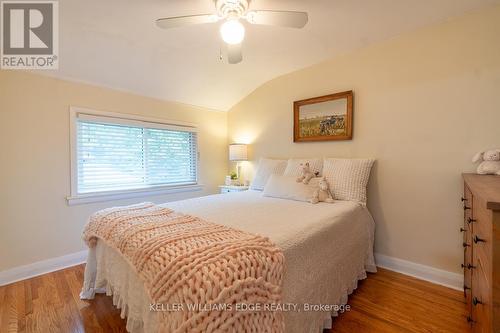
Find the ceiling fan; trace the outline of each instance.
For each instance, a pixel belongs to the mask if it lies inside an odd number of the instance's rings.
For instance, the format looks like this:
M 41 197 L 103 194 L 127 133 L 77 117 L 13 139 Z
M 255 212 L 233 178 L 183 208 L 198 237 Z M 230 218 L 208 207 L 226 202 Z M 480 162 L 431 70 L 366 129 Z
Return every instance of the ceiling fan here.
M 251 0 L 214 0 L 216 13 L 162 18 L 156 20 L 156 24 L 161 28 L 167 29 L 199 24 L 206 24 L 224 21 L 220 27 L 220 34 L 223 40 L 227 44 L 228 54 L 228 62 L 235 65 L 243 60 L 241 46 L 245 36 L 245 28 L 239 20 L 245 20 L 249 23 L 254 24 L 287 27 L 294 28 L 302 28 L 308 23 L 308 16 L 307 12 L 287 11 L 261 10 L 249 10 L 249 5 Z

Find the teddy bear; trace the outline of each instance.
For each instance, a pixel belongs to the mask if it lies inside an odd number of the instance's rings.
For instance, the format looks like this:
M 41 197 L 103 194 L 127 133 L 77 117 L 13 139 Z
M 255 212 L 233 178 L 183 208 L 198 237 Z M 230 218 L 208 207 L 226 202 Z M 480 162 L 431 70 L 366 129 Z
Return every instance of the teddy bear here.
M 477 174 L 485 175 L 486 174 L 493 174 L 500 175 L 500 149 L 495 149 L 477 153 L 473 158 L 472 162 L 476 163 L 482 160 L 477 169 Z
M 334 201 L 333 197 L 329 188 L 329 184 L 324 176 L 319 182 L 318 187 L 314 192 L 312 197 L 310 201 L 313 205 L 319 202 L 333 203 Z
M 301 182 L 304 184 L 308 184 L 310 180 L 314 177 L 314 173 L 311 171 L 309 162 L 304 163 L 306 164 L 302 163 L 300 164 L 301 170 L 301 176 L 296 179 L 297 182 Z

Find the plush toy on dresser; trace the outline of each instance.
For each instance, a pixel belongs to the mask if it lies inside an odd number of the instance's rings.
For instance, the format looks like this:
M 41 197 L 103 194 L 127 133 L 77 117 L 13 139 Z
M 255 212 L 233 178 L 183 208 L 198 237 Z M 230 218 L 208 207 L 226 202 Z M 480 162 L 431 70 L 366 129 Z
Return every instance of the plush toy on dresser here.
M 477 169 L 477 174 L 483 174 L 481 175 L 489 174 L 493 174 L 500 175 L 500 149 L 493 149 L 495 150 L 490 150 L 478 153 L 474 156 L 472 161 L 475 163 L 483 160 L 480 164 Z
M 319 182 L 319 184 L 318 188 L 314 191 L 312 199 L 309 201 L 314 204 L 320 202 L 333 203 L 334 201 L 333 197 L 329 188 L 329 184 L 324 176 Z

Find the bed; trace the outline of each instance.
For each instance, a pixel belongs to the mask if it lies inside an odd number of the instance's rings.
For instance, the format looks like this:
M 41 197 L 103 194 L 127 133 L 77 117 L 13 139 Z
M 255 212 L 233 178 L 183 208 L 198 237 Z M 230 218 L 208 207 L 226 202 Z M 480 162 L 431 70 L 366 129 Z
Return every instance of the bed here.
M 169 203 L 162 205 L 179 212 L 199 217 L 207 221 L 228 226 L 252 233 L 268 237 L 283 251 L 285 258 L 285 272 L 283 280 L 283 303 L 292 306 L 284 315 L 286 332 L 320 332 L 331 325 L 331 316 L 337 315 L 335 308 L 322 308 L 318 311 L 318 305 L 337 305 L 346 303 L 348 295 L 356 288 L 358 280 L 366 278 L 366 272 L 376 272 L 373 254 L 374 222 L 365 205 L 350 201 L 336 201 L 332 204 L 324 203 L 314 205 L 310 203 L 266 197 L 259 191 L 248 190 L 244 192 L 214 195 Z M 117 251 L 98 240 L 96 246 L 90 250 L 85 271 L 85 279 L 81 297 L 85 299 L 92 299 L 96 293 L 105 293 L 112 295 L 115 306 L 121 309 L 122 317 L 127 317 L 127 330 L 132 333 L 155 332 L 158 322 L 157 313 L 150 310 L 150 301 L 139 278 Z

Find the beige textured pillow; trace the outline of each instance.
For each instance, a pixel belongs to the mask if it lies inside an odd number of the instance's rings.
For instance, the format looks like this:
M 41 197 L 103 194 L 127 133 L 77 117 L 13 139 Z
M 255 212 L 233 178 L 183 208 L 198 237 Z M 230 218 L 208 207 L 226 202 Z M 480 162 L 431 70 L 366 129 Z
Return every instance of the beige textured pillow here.
M 367 185 L 374 160 L 370 159 L 342 159 L 330 158 L 324 160 L 323 169 L 323 175 L 327 180 L 330 186 L 330 189 L 335 199 L 339 200 L 358 201 L 356 202 L 366 203 L 367 197 Z
M 254 177 L 250 187 L 250 189 L 257 190 L 263 190 L 266 183 L 269 178 L 272 174 L 283 175 L 287 162 L 286 160 L 277 160 L 273 159 L 261 158 Z
M 263 193 L 263 196 L 270 197 L 307 202 L 311 199 L 315 190 L 317 189 L 319 180 L 321 178 L 313 178 L 308 185 L 296 181 L 296 177 L 285 176 L 279 175 L 271 175 L 265 186 Z
M 311 171 L 314 173 L 318 172 L 319 174 L 317 175 L 321 175 L 323 164 L 323 160 L 318 158 L 311 158 L 309 159 L 290 159 L 287 161 L 287 165 L 284 174 L 286 176 L 290 176 L 299 177 L 301 174 L 301 169 L 300 164 L 309 162 Z

